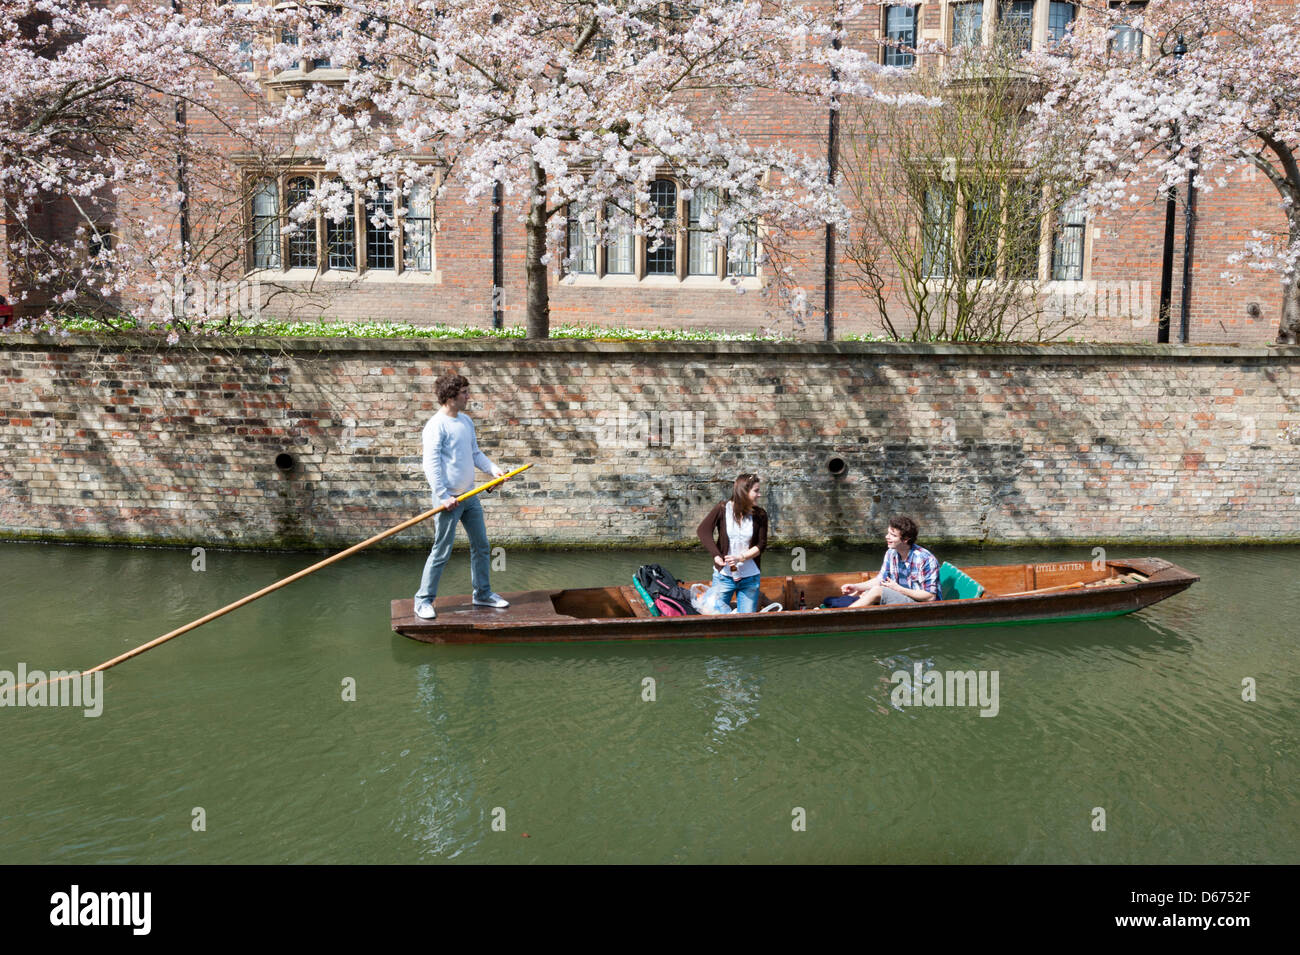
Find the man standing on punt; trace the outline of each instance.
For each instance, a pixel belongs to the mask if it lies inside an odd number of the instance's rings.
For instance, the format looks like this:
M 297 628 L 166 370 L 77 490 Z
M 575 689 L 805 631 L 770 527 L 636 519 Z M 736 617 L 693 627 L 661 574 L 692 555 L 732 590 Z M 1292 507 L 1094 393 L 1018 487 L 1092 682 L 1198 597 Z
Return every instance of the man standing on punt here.
M 459 374 L 446 374 L 436 380 L 435 389 L 441 408 L 426 424 L 422 433 L 424 471 L 432 489 L 435 504 L 445 504 L 447 509 L 436 515 L 435 543 L 426 562 L 414 604 L 415 614 L 426 621 L 437 618 L 434 603 L 441 574 L 451 554 L 457 523 L 463 523 L 469 539 L 474 605 L 498 608 L 507 608 L 508 602 L 492 591 L 490 584 L 490 553 L 482 507 L 478 495 L 458 504 L 455 499 L 473 486 L 475 466 L 497 478 L 504 474 L 479 449 L 473 423 L 464 412 L 470 401 L 469 381 Z

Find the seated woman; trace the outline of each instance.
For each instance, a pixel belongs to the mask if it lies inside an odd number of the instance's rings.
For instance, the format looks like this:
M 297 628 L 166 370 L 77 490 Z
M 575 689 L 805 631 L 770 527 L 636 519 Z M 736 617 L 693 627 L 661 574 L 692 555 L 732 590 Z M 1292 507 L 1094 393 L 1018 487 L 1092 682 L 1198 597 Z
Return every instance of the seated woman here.
M 767 545 L 768 519 L 765 511 L 756 505 L 760 492 L 760 479 L 756 474 L 745 473 L 737 476 L 731 498 L 716 505 L 699 525 L 697 533 L 704 546 L 713 556 L 713 585 L 721 588 L 728 606 L 736 593 L 736 612 L 749 613 L 757 612 L 760 593 L 760 558 Z

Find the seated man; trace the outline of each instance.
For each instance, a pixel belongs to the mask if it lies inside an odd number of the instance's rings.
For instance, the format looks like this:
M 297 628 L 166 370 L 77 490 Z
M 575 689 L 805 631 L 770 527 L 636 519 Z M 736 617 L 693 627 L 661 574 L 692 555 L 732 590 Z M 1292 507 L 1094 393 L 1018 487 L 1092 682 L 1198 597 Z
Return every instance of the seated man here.
M 885 540 L 888 548 L 879 576 L 861 583 L 843 585 L 841 593 L 860 595 L 849 607 L 856 608 L 877 604 L 899 604 L 940 600 L 939 563 L 932 553 L 916 544 L 918 529 L 914 520 L 908 516 L 897 516 L 890 518 Z

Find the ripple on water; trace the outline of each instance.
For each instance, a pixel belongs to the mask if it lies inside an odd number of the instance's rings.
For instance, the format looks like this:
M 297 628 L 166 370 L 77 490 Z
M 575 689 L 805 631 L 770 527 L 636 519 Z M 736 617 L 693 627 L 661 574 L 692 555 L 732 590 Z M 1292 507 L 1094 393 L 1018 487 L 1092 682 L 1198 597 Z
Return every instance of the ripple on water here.
M 12 862 L 827 861 L 1216 862 L 1291 861 L 1300 842 L 1295 686 L 1300 674 L 1291 621 L 1300 617 L 1300 548 L 1177 552 L 1166 556 L 1206 578 L 1191 590 L 1134 616 L 1104 621 L 899 634 L 624 646 L 432 647 L 390 632 L 386 600 L 410 594 L 423 554 L 363 554 L 108 673 L 103 717 L 90 720 L 70 711 L 8 711 L 0 752 L 7 767 L 0 840 Z M 312 556 L 207 553 L 204 573 L 190 570 L 190 552 L 0 546 L 5 659 L 44 666 L 85 666 L 141 642 L 312 562 Z M 640 562 L 657 560 L 685 577 L 706 564 L 697 554 L 515 554 L 497 588 L 594 585 L 627 578 Z M 899 707 L 891 698 L 893 672 L 924 669 L 999 672 L 999 712 L 987 719 L 974 707 Z M 815 571 L 857 568 L 879 560 L 871 553 L 810 555 Z M 446 575 L 448 593 L 467 589 L 467 562 L 459 554 Z M 1090 829 L 1092 809 L 1104 806 L 1110 823 L 1104 843 Z M 1246 677 L 1257 683 L 1256 702 L 1241 699 Z M 807 814 L 807 832 L 790 828 L 796 809 Z M 204 810 L 207 832 L 193 831 L 196 808 Z M 995 562 L 1049 557 L 1000 554 Z

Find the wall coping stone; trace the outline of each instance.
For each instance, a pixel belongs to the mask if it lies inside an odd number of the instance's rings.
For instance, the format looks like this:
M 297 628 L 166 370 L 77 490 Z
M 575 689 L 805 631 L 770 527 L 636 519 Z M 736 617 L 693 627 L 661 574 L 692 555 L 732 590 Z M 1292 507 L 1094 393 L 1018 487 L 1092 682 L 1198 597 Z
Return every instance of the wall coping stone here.
M 385 339 L 357 338 L 217 337 L 194 339 L 170 347 L 154 336 L 118 335 L 70 335 L 66 337 L 45 334 L 9 333 L 0 335 L 0 348 L 44 349 L 115 348 L 125 350 L 179 353 L 184 350 L 351 354 L 450 355 L 474 356 L 504 353 L 513 356 L 538 355 L 689 355 L 766 356 L 797 355 L 809 358 L 880 356 L 1069 359 L 1129 358 L 1198 361 L 1208 359 L 1264 360 L 1278 363 L 1300 361 L 1300 346 L 1290 345 L 1021 343 L 995 344 L 879 342 L 741 341 L 686 341 L 678 342 L 584 339 Z

